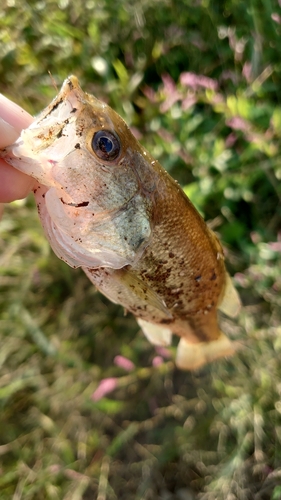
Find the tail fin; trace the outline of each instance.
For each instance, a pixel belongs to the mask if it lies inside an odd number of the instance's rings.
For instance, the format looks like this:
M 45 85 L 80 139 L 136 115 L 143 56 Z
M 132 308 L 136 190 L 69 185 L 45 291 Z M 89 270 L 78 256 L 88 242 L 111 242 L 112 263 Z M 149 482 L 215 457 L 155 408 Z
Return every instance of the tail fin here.
M 235 344 L 230 341 L 222 332 L 218 339 L 208 342 L 192 343 L 182 337 L 177 348 L 176 359 L 175 361 L 178 368 L 184 370 L 194 370 L 218 358 L 233 355 L 235 351 Z

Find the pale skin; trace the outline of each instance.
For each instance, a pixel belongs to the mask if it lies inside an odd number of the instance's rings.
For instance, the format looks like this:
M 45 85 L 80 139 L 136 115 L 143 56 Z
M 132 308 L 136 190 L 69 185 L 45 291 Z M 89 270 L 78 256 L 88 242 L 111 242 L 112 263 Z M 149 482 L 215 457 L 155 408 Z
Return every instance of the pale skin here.
M 26 128 L 33 122 L 33 117 L 28 113 L 16 104 L 0 94 L 0 149 L 13 143 L 18 137 L 22 129 Z M 36 181 L 32 178 L 15 169 L 9 165 L 2 159 L 0 159 L 0 216 L 3 210 L 3 203 L 7 203 L 19 199 L 26 197 L 29 193 L 34 188 Z

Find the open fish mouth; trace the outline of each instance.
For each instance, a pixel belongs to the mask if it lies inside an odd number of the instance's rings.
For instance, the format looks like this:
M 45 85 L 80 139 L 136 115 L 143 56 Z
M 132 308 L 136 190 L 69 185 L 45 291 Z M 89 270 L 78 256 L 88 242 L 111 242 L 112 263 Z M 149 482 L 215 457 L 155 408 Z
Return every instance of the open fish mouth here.
M 85 104 L 83 97 L 84 93 L 80 87 L 77 78 L 73 76 L 66 79 L 59 93 L 51 103 L 34 120 L 28 128 L 22 131 L 20 136 L 13 144 L 6 147 L 0 152 L 0 157 L 17 169 L 24 173 L 33 177 L 42 184 L 46 185 L 55 186 L 54 180 L 52 174 L 47 175 L 54 165 L 75 151 L 76 137 L 76 130 L 75 123 L 77 116 L 82 110 Z

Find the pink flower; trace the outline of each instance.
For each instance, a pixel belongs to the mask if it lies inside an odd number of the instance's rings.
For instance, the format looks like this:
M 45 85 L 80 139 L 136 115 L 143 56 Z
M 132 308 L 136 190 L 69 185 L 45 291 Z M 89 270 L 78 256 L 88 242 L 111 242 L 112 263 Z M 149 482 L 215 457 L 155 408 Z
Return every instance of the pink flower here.
M 131 371 L 135 369 L 135 366 L 133 362 L 124 356 L 118 355 L 114 358 L 114 364 L 117 366 L 122 368 L 126 371 Z
M 237 85 L 237 75 L 234 71 L 228 70 L 223 70 L 220 76 L 220 80 L 223 81 L 229 80 L 232 81 L 233 84 Z
M 235 130 L 240 130 L 244 132 L 249 132 L 250 130 L 250 124 L 245 120 L 239 116 L 234 116 L 234 117 L 226 121 L 226 124 L 230 127 Z
M 139 130 L 139 129 L 133 126 L 131 126 L 130 129 L 136 139 L 138 140 L 142 139 L 143 135 L 142 134 Z
M 252 64 L 250 62 L 246 61 L 244 64 L 242 71 L 242 75 L 243 75 L 247 82 L 247 83 L 251 83 L 252 79 Z
M 203 75 L 198 75 L 194 73 L 190 72 L 185 72 L 180 75 L 180 80 L 181 84 L 192 88 L 196 90 L 200 87 L 207 88 L 205 89 L 217 90 L 218 88 L 218 84 L 216 80 L 210 78 Z
M 164 102 L 161 104 L 160 109 L 162 113 L 164 113 L 168 111 L 176 102 L 182 99 L 181 95 L 178 91 L 175 83 L 171 76 L 168 74 L 164 74 L 163 76 L 162 74 L 162 79 L 164 87 L 164 93 L 166 98 Z
M 155 350 L 158 355 L 166 359 L 170 359 L 171 357 L 171 352 L 166 348 L 162 346 L 155 346 Z
M 117 380 L 119 379 L 112 377 L 108 378 L 106 378 L 101 380 L 97 388 L 92 395 L 91 398 L 94 401 L 98 401 L 104 397 L 107 394 L 113 391 L 117 386 Z
M 253 243 L 256 244 L 260 243 L 261 241 L 261 237 L 259 233 L 255 231 L 251 231 L 253 232 L 250 232 L 250 237 Z
M 269 242 L 269 244 L 268 245 L 270 249 L 277 252 L 281 252 L 281 241 L 276 241 L 278 242 Z
M 142 90 L 144 95 L 148 98 L 149 101 L 153 103 L 157 102 L 156 94 L 154 90 L 150 87 L 149 86 L 145 86 Z
M 182 100 L 182 107 L 183 111 L 187 110 L 195 104 L 197 100 L 194 96 L 188 96 Z
M 160 366 L 164 362 L 162 357 L 161 356 L 157 356 L 153 358 L 152 363 L 153 366 L 156 367 Z
M 236 273 L 234 277 L 235 278 L 235 282 L 239 285 L 244 288 L 247 288 L 249 281 L 244 273 Z
M 237 136 L 233 132 L 231 133 L 227 136 L 225 141 L 225 145 L 227 148 L 231 148 L 235 143 L 237 140 Z
M 277 13 L 272 13 L 271 16 L 272 20 L 279 24 L 281 24 L 281 18 L 279 14 Z

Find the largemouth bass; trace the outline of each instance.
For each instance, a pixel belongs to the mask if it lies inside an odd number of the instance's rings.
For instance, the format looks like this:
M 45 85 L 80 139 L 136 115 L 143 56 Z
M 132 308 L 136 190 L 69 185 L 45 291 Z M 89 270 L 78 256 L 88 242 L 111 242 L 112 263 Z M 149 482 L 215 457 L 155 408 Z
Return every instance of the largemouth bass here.
M 41 221 L 49 242 L 57 256 L 72 267 L 82 267 L 97 289 L 111 300 L 133 313 L 147 338 L 155 345 L 171 344 L 172 332 L 180 337 L 175 362 L 180 369 L 194 369 L 210 361 L 234 353 L 233 343 L 218 329 L 217 309 L 234 318 L 241 306 L 238 295 L 225 268 L 223 250 L 217 237 L 208 227 L 178 184 L 138 142 L 120 116 L 108 106 L 91 95 L 83 92 L 76 77 L 72 76 L 65 80 L 59 93 L 52 102 L 21 135 L 17 141 L 2 152 L 2 157 L 14 167 L 36 179 L 39 183 L 34 192 Z

